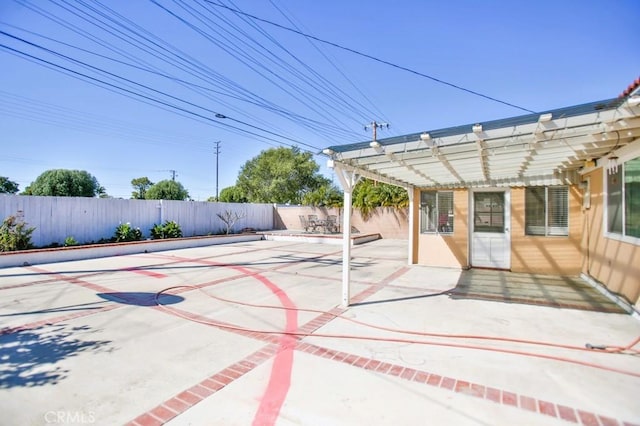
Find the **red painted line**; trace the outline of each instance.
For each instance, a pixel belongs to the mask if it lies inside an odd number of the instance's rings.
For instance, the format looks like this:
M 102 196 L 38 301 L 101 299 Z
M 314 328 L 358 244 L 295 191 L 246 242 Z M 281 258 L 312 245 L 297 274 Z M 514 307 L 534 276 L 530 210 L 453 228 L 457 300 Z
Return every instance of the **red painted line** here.
M 124 271 L 131 272 L 148 276 L 155 278 L 166 278 L 169 276 L 168 275 L 148 270 L 139 268 L 122 268 L 121 271 Z
M 58 281 L 65 281 L 69 283 L 75 284 L 88 289 L 101 293 L 106 293 L 111 292 L 114 290 L 86 281 L 82 280 L 78 278 L 54 272 L 41 268 L 33 266 L 29 266 L 25 268 L 34 272 L 51 275 Z
M 281 335 L 277 340 L 279 347 L 273 362 L 269 381 L 253 421 L 253 425 L 273 425 L 276 421 L 290 387 L 293 364 L 294 349 L 298 339 L 294 336 L 288 335 Z M 295 304 L 282 289 L 258 272 L 237 265 L 221 263 L 207 260 L 182 258 L 184 262 L 196 263 L 229 268 L 240 272 L 259 281 L 269 289 L 279 300 L 285 311 L 285 333 L 294 333 L 298 329 L 297 312 Z
M 290 387 L 293 364 L 294 349 L 297 339 L 289 335 L 282 335 L 279 340 L 279 349 L 273 362 L 270 379 L 259 407 L 253 421 L 253 425 L 273 425 L 276 421 Z M 287 308 L 286 313 L 286 320 L 285 331 L 292 333 L 298 329 L 297 312 L 294 304 L 284 291 L 266 278 L 260 275 L 256 275 L 256 279 L 260 281 L 276 295 L 280 301 L 283 307 Z

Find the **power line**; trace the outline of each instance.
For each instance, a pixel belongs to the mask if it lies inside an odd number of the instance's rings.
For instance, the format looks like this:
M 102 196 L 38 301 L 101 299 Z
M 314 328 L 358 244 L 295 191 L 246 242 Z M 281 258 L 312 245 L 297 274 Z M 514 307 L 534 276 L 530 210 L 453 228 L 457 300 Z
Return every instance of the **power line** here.
M 134 138 L 144 143 L 178 145 L 182 146 L 186 143 L 190 143 L 190 149 L 206 149 L 202 143 L 194 140 L 194 135 L 180 134 L 164 131 L 160 132 L 157 128 L 145 127 L 138 123 L 122 121 L 109 117 L 101 116 L 84 111 L 75 110 L 58 105 L 29 98 L 0 90 L 0 109 L 5 114 L 24 119 L 75 130 L 107 136 Z
M 75 3 L 68 5 L 79 12 L 72 10 L 54 0 L 50 2 L 105 32 L 140 50 L 146 54 L 153 54 L 154 60 L 159 57 L 183 71 L 209 82 L 211 78 L 218 75 L 217 80 L 220 87 L 224 86 L 230 90 L 235 90 L 245 94 L 250 99 L 256 99 L 262 103 L 255 105 L 270 108 L 284 116 L 291 113 L 280 109 L 266 100 L 245 89 L 176 48 L 167 43 L 140 27 L 123 16 L 94 0 L 97 3 L 107 10 L 106 14 L 81 2 L 86 7 L 134 35 L 134 37 L 127 35 L 123 31 L 77 7 Z M 152 66 L 139 59 L 142 55 L 132 55 L 114 46 L 106 40 L 95 37 L 92 31 L 87 31 L 57 17 L 50 12 L 29 4 L 24 0 L 16 0 L 26 7 L 48 19 L 116 53 L 129 58 L 135 62 Z M 82 51 L 86 50 L 42 35 L 21 29 L 29 33 Z M 113 58 L 103 57 L 148 72 L 155 72 L 148 68 L 140 67 L 122 62 Z M 190 84 L 185 82 L 162 73 L 157 74 L 182 84 Z M 241 111 L 225 102 L 215 99 L 239 113 Z M 136 29 L 129 28 L 123 23 L 128 23 Z M 239 100 L 244 100 L 237 96 L 227 95 Z M 102 56 L 93 52 L 85 52 L 93 55 Z M 213 99 L 209 95 L 199 92 L 208 98 Z M 265 122 L 264 124 L 273 126 L 272 122 Z M 314 120 L 307 119 L 303 123 L 311 122 Z M 301 144 L 300 140 L 294 142 Z M 20 28 L 10 25 L 14 28 Z
M 307 39 L 308 43 L 344 78 L 360 95 L 367 102 L 375 109 L 377 110 L 377 114 L 383 115 L 379 109 L 369 98 L 336 64 L 330 57 L 326 54 L 311 40 Z M 272 0 L 268 0 L 271 4 L 290 24 L 294 26 L 297 31 L 302 31 L 292 18 L 287 15 L 283 10 L 285 6 L 279 6 Z M 373 114 L 373 111 L 361 103 L 329 81 L 313 70 L 313 68 L 310 68 L 313 73 L 334 86 L 338 90 L 366 110 L 369 114 Z
M 213 84 L 229 90 L 236 89 L 252 98 L 260 100 L 255 94 L 241 87 L 234 82 L 216 73 L 211 69 L 177 48 L 168 43 L 96 0 L 92 0 L 107 12 L 100 10 L 80 0 L 71 4 L 68 0 L 63 0 L 69 7 L 63 6 L 55 0 L 49 0 L 54 4 L 105 32 L 140 50 L 146 54 L 153 52 L 154 56 L 162 58 L 168 63 L 183 71 L 209 82 L 214 79 Z M 194 86 L 164 74 L 157 74 L 166 78 L 170 78 L 190 89 L 235 111 L 249 116 L 255 121 L 261 122 L 265 125 L 273 125 L 254 116 L 249 115 L 221 99 L 212 97 L 210 88 L 206 93 L 196 90 Z M 89 34 L 84 30 L 77 31 L 72 29 L 76 33 L 93 41 L 138 63 L 142 63 L 150 66 L 148 62 L 142 61 L 124 51 L 113 46 L 104 39 L 99 39 Z M 35 11 L 67 28 L 76 26 L 61 21 L 49 13 L 40 12 L 36 7 L 31 8 Z M 78 3 L 82 5 L 86 11 L 78 7 Z M 138 68 L 150 72 L 154 72 L 146 68 Z M 113 58 L 106 58 L 113 61 Z M 198 73 L 193 71 L 198 69 Z
M 444 85 L 499 103 L 518 109 L 531 113 L 537 113 L 528 109 L 478 92 L 423 73 L 370 55 L 348 47 L 326 40 L 320 38 L 280 24 L 256 16 L 211 0 L 203 0 L 214 6 L 226 9 L 236 14 L 246 16 L 250 18 L 279 28 L 302 36 L 334 47 L 369 59 L 431 80 Z
M 187 81 L 162 71 L 141 59 L 142 55 L 131 54 L 116 47 L 105 39 L 99 39 L 94 35 L 95 31 L 87 31 L 57 17 L 50 12 L 29 4 L 24 0 L 17 0 L 24 6 L 83 37 L 87 38 L 103 47 L 145 66 L 139 66 L 113 58 L 8 24 L 12 27 L 80 51 L 163 77 L 178 83 L 210 99 L 215 100 L 244 115 L 248 115 L 246 111 L 242 111 L 225 101 L 212 97 L 211 93 L 226 96 L 243 102 L 247 102 L 288 119 L 321 136 L 331 135 L 344 138 L 347 134 L 354 135 L 350 130 L 314 120 L 279 107 L 220 75 L 216 77 L 216 72 L 179 49 L 174 47 L 98 1 L 92 0 L 106 11 L 103 12 L 82 2 L 70 4 L 63 0 L 69 7 L 61 5 L 55 0 L 50 0 L 54 4 L 81 19 L 147 54 L 153 53 L 154 59 L 160 57 L 168 63 L 209 83 L 213 77 L 217 82 L 212 83 L 226 90 L 234 90 L 234 93 L 226 93 Z M 281 137 L 283 131 L 274 126 L 273 121 L 266 121 L 252 115 L 252 119 L 278 130 Z M 79 9 L 78 4 L 84 5 L 87 10 Z M 100 17 L 93 16 L 98 13 Z M 210 13 L 210 9 L 204 9 Z
M 114 78 L 143 88 L 156 93 L 208 112 L 220 119 L 229 119 L 229 120 L 280 138 L 318 150 L 320 148 L 279 134 L 251 124 L 244 121 L 233 118 L 196 104 L 177 97 L 151 87 L 91 65 L 45 47 L 13 35 L 4 31 L 0 30 L 1 34 L 42 50 L 59 57 Z M 163 105 L 168 106 L 198 117 L 215 123 L 218 125 L 239 130 L 245 133 L 260 137 L 271 141 L 282 143 L 282 142 L 263 135 L 258 134 L 217 120 L 177 105 L 171 104 L 167 102 L 105 81 L 54 63 L 0 43 L 0 47 L 54 67 L 59 68 L 71 73 L 102 84 Z
M 339 122 L 340 118 L 332 114 L 326 108 L 322 108 L 321 104 L 328 106 L 333 106 L 323 99 L 304 90 L 298 85 L 291 81 L 285 79 L 281 74 L 274 71 L 271 67 L 267 67 L 263 62 L 255 58 L 255 52 L 275 65 L 283 66 L 270 57 L 252 47 L 248 46 L 253 50 L 254 54 L 250 54 L 245 51 L 241 51 L 239 46 L 231 40 L 220 33 L 216 27 L 203 23 L 209 31 L 205 31 L 194 24 L 188 21 L 173 11 L 160 4 L 155 0 L 151 0 L 152 3 L 172 16 L 194 31 L 243 64 L 279 89 L 286 93 L 293 99 L 311 109 L 320 115 L 324 114 L 326 119 L 333 120 Z M 220 35 L 227 43 L 222 43 L 211 36 L 212 32 Z M 298 97 L 293 93 L 282 85 L 278 81 L 288 84 L 292 88 L 298 93 Z M 277 56 L 253 39 L 252 41 L 268 52 L 273 56 Z M 193 12 L 188 12 L 195 18 L 202 22 L 202 18 Z M 305 98 L 308 102 L 302 101 L 301 96 Z M 311 105 L 314 105 L 321 110 L 316 109 Z M 346 123 L 341 123 L 346 127 Z M 260 67 L 264 72 L 259 69 Z

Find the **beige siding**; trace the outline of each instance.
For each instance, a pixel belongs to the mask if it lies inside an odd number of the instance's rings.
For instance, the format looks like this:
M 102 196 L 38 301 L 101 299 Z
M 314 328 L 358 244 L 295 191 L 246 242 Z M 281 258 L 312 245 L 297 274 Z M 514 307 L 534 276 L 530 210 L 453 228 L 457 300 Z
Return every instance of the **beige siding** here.
M 577 186 L 570 187 L 569 237 L 540 237 L 526 236 L 524 230 L 524 188 L 511 188 L 511 270 L 519 272 L 567 275 L 576 275 L 580 273 L 581 263 L 581 252 L 580 247 L 582 223 L 581 202 L 581 193 Z M 454 191 L 455 226 L 453 235 L 418 234 L 418 263 L 423 265 L 449 267 L 469 267 L 469 191 L 464 189 Z M 415 196 L 419 199 L 419 193 Z
M 579 275 L 581 268 L 581 250 L 580 246 L 583 217 L 581 212 L 582 196 L 580 189 L 576 186 L 570 186 L 569 191 L 569 236 L 533 236 L 525 235 L 525 188 L 511 188 L 511 259 L 512 271 L 545 274 L 570 275 Z
M 582 265 L 582 271 L 605 285 L 612 291 L 624 297 L 638 308 L 640 308 L 640 249 L 637 245 L 604 237 L 604 206 L 603 169 L 600 168 L 589 174 L 591 189 L 591 207 L 587 211 L 587 220 L 583 224 L 583 238 L 582 242 L 584 255 Z
M 416 214 L 416 219 L 418 236 L 418 264 L 431 266 L 454 267 L 465 268 L 469 266 L 468 255 L 468 238 L 469 234 L 468 225 L 468 192 L 466 189 L 454 190 L 454 230 L 453 234 L 449 235 L 423 234 L 419 233 L 420 228 L 419 223 L 419 210 Z M 416 197 L 416 204 L 419 206 L 420 195 L 418 190 Z

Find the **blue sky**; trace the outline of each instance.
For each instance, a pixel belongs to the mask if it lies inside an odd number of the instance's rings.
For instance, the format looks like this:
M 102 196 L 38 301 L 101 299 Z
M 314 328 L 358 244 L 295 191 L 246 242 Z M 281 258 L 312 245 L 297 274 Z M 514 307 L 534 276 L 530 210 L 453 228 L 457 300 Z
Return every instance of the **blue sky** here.
M 218 3 L 523 108 L 505 105 L 296 34 L 232 12 L 203 0 L 50 0 L 2 0 L 0 8 L 0 74 L 0 174 L 18 183 L 21 191 L 47 169 L 61 168 L 85 170 L 94 175 L 112 197 L 130 198 L 132 178 L 146 176 L 155 182 L 170 178 L 172 169 L 194 200 L 205 200 L 216 193 L 214 141 L 221 141 L 218 189 L 233 185 L 242 165 L 268 147 L 294 145 L 316 153 L 326 146 L 367 140 L 371 134 L 362 127 L 373 120 L 390 123 L 391 128 L 379 131 L 380 138 L 520 115 L 526 110 L 539 111 L 616 97 L 640 74 L 640 1 L 409 1 L 213 0 Z M 323 173 L 330 177 L 323 155 L 315 155 Z

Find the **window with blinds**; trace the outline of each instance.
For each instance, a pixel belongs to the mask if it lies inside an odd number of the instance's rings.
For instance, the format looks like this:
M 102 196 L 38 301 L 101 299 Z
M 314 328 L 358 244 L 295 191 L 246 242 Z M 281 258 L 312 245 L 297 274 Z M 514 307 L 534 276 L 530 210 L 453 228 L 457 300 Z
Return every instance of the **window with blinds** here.
M 564 186 L 554 186 L 552 187 L 527 187 L 525 190 L 525 235 L 532 235 L 555 236 L 568 236 L 568 212 L 569 208 L 568 193 L 568 187 Z
M 609 233 L 614 233 L 632 237 L 640 237 L 640 157 L 624 162 L 614 173 L 607 173 L 607 229 Z
M 420 218 L 420 227 L 421 233 L 453 233 L 454 228 L 453 191 L 421 191 Z

